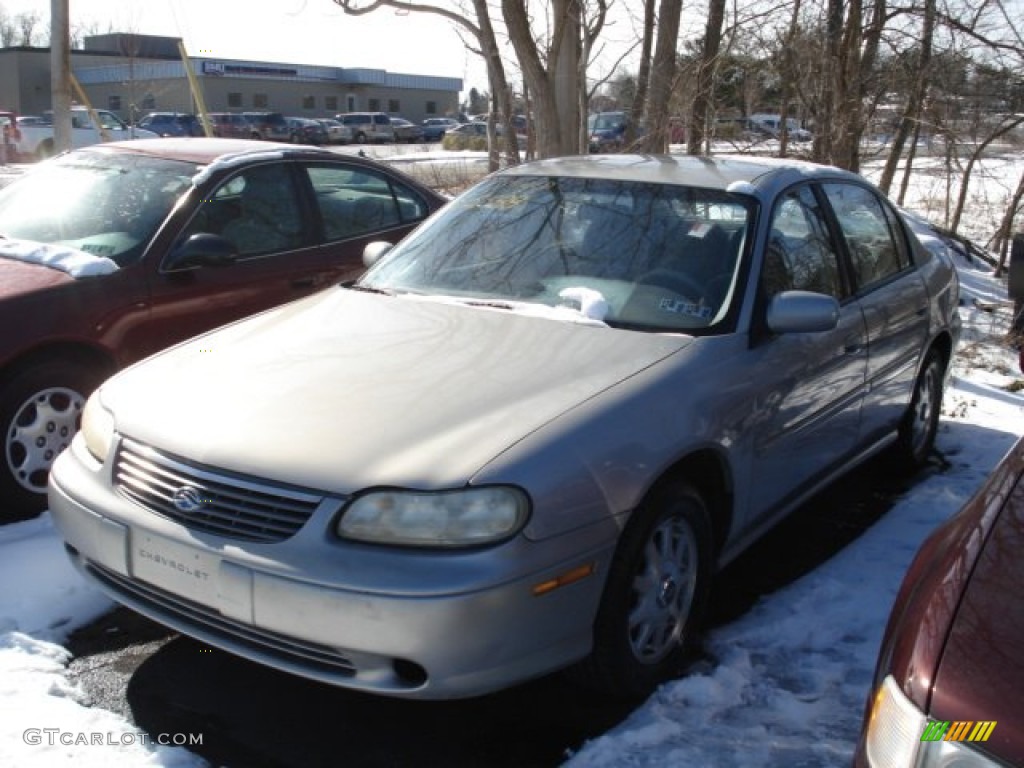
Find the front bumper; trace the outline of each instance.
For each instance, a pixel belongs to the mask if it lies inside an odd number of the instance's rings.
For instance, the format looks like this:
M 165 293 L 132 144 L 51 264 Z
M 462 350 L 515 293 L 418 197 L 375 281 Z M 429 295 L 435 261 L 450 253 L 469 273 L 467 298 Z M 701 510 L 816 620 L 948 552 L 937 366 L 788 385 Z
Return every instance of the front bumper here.
M 552 671 L 581 658 L 590 650 L 592 626 L 613 544 L 593 546 L 560 562 L 554 555 L 566 542 L 538 544 L 519 537 L 496 548 L 466 552 L 423 552 L 363 546 L 332 540 L 327 531 L 342 501 L 327 499 L 294 537 L 279 543 L 238 542 L 187 528 L 143 509 L 112 489 L 108 469 L 91 459 L 79 438 L 55 463 L 50 480 L 50 509 L 75 565 L 115 600 L 157 621 L 219 648 L 281 670 L 336 685 L 407 698 L 438 699 L 480 695 Z M 593 576 L 538 597 L 532 588 L 588 561 L 597 564 Z M 523 569 L 523 559 L 536 563 L 538 554 L 556 565 Z M 574 542 L 587 541 L 587 534 L 574 533 Z

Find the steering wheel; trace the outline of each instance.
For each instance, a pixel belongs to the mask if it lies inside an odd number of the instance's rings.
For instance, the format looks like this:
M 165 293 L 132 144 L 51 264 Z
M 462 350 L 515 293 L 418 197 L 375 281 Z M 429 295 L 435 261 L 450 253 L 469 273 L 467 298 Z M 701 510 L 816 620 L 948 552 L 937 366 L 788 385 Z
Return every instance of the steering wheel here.
M 695 301 L 703 297 L 706 292 L 706 287 L 684 273 L 663 269 L 656 269 L 642 275 L 637 279 L 637 283 L 656 286 L 668 289 L 680 295 Z

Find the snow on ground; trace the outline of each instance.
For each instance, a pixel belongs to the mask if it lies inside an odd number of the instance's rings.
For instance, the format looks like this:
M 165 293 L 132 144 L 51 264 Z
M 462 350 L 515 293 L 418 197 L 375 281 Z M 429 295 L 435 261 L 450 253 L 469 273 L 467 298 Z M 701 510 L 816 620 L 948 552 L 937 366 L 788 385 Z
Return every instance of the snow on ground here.
M 863 536 L 819 568 L 784 589 L 765 598 L 742 618 L 713 632 L 708 639 L 710 662 L 686 678 L 665 685 L 618 727 L 582 747 L 567 763 L 567 768 L 598 768 L 606 766 L 844 766 L 852 754 L 885 620 L 904 571 L 921 541 L 938 523 L 958 510 L 1024 430 L 1024 396 L 1009 391 L 1020 379 L 1015 353 L 1003 341 L 1010 320 L 1004 281 L 994 280 L 987 265 L 961 261 L 964 335 L 945 402 L 937 446 L 951 466 L 918 484 Z M 38 519 L 0 528 L 0 694 L 0 766 L 200 766 L 206 763 L 184 749 L 156 744 L 119 715 L 88 707 L 85 695 L 64 676 L 69 654 L 62 645 L 72 630 L 89 623 L 112 605 L 71 568 L 47 514 Z M 986 171 L 995 178 L 1015 179 L 1021 168 L 1005 160 Z M 988 211 L 972 213 L 971 222 L 991 221 Z

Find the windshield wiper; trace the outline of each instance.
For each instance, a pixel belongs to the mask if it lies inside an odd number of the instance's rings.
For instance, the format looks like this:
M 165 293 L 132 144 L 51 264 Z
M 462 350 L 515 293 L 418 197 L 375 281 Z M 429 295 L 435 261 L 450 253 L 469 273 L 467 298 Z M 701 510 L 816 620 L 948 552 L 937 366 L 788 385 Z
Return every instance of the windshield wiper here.
M 386 289 L 363 284 L 353 284 L 347 287 L 351 290 L 389 296 L 395 296 L 396 292 L 390 289 Z

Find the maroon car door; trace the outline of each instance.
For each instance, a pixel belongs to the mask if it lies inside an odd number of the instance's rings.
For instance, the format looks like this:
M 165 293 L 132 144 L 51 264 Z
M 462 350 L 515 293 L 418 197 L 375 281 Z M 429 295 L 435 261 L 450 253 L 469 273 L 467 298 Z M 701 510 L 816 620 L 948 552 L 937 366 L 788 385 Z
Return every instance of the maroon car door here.
M 135 331 L 145 335 L 146 344 L 152 351 L 226 323 L 309 294 L 331 284 L 333 278 L 345 271 L 337 262 L 337 255 L 323 252 L 305 198 L 305 183 L 297 163 L 278 161 L 241 168 L 208 194 L 173 240 L 176 248 L 196 234 L 220 235 L 235 247 L 238 257 L 221 265 L 206 264 L 168 268 L 166 255 L 152 268 L 150 291 L 151 302 L 148 325 Z

